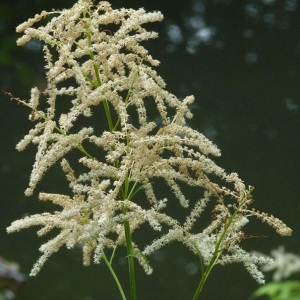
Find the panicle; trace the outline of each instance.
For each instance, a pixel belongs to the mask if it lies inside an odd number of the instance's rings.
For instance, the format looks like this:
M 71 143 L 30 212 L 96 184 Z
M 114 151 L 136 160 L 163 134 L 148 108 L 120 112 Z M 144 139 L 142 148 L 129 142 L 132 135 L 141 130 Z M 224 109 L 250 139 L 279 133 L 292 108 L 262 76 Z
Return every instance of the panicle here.
M 188 96 L 182 101 L 165 89 L 166 84 L 153 68 L 159 64 L 140 43 L 157 37 L 157 33 L 145 30 L 144 24 L 163 20 L 161 12 L 147 12 L 143 9 L 113 9 L 108 1 L 102 1 L 97 4 L 90 0 L 78 0 L 72 8 L 50 13 L 44 12 L 18 26 L 16 31 L 24 33 L 17 43 L 22 45 L 34 38 L 43 42 L 47 88 L 42 91 L 35 87 L 31 91 L 31 98 L 27 106 L 31 109 L 30 120 L 38 122 L 18 144 L 16 149 L 23 150 L 30 142 L 38 147 L 26 195 L 32 195 L 43 175 L 54 165 L 59 162 L 69 184 L 72 196 L 41 192 L 38 198 L 42 201 L 50 201 L 62 210 L 51 213 L 35 214 L 13 222 L 6 230 L 12 232 L 33 226 L 39 226 L 38 235 L 45 235 L 56 229 L 61 230 L 58 234 L 40 247 L 42 255 L 31 271 L 31 275 L 36 275 L 50 256 L 64 246 L 71 250 L 76 244 L 82 245 L 84 265 L 101 262 L 106 248 L 113 249 L 127 243 L 123 225 L 129 221 L 131 234 L 147 225 L 158 235 L 142 249 L 135 240 L 131 243 L 136 257 L 148 275 L 152 272 L 146 257 L 162 247 L 177 240 L 202 259 L 204 265 L 208 265 L 214 257 L 219 264 L 241 262 L 258 282 L 263 283 L 263 276 L 256 266 L 269 260 L 248 253 L 240 248 L 241 241 L 246 238 L 242 230 L 250 216 L 256 216 L 276 230 L 280 235 L 290 235 L 292 231 L 280 219 L 248 208 L 251 203 L 251 193 L 236 173 L 227 173 L 211 159 L 222 154 L 217 146 L 199 132 L 187 126 L 187 120 L 193 117 L 190 107 L 194 100 L 194 96 Z M 166 211 L 174 204 L 173 198 L 178 201 L 186 218 L 184 222 Z M 211 211 L 211 221 L 208 225 L 196 223 L 210 206 Z M 75 149 L 82 155 L 77 162 L 70 152 Z M 52 17 L 45 26 L 38 24 L 46 17 Z M 186 193 L 186 186 L 194 191 L 194 196 Z M 98 113 L 103 108 L 106 120 Z

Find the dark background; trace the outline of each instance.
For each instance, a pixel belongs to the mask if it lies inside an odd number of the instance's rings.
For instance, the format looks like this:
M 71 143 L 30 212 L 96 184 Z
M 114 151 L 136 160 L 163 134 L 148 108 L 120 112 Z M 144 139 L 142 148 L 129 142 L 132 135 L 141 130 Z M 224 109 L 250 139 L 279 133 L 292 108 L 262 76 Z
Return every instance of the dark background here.
M 239 0 L 235 1 L 225 0 L 177 0 L 111 1 L 114 8 L 125 6 L 135 8 L 144 7 L 148 10 L 161 10 L 165 17 L 165 22 L 151 26 L 160 33 L 159 39 L 148 43 L 147 47 L 153 56 L 161 61 L 158 71 L 167 83 L 167 89 L 181 98 L 192 93 L 197 98 L 192 110 L 195 118 L 189 124 L 204 133 L 215 142 L 222 151 L 222 157 L 216 161 L 229 172 L 236 171 L 246 183 L 255 186 L 254 196 L 256 208 L 273 214 L 285 221 L 294 231 L 292 238 L 281 238 L 266 226 L 255 222 L 247 228 L 252 235 L 266 235 L 270 237 L 247 240 L 241 245 L 248 250 L 257 250 L 268 253 L 279 245 L 284 245 L 288 251 L 299 253 L 299 220 L 300 168 L 299 153 L 300 135 L 299 131 L 300 111 L 300 1 L 286 0 Z M 1 208 L 0 229 L 0 256 L 19 262 L 23 273 L 28 274 L 39 254 L 38 249 L 43 239 L 36 237 L 34 228 L 7 236 L 5 229 L 12 221 L 25 215 L 50 209 L 51 205 L 37 202 L 37 196 L 25 198 L 24 193 L 34 159 L 34 147 L 29 147 L 27 151 L 18 154 L 14 146 L 33 125 L 27 119 L 28 111 L 0 94 L 1 145 L 0 152 L 0 204 Z M 0 3 L 0 88 L 22 98 L 29 98 L 30 87 L 43 85 L 43 56 L 39 44 L 20 48 L 15 43 L 18 36 L 15 32 L 15 27 L 36 13 L 54 8 L 69 8 L 75 1 L 63 0 L 9 0 Z M 17 299 L 59 299 L 82 300 L 119 299 L 114 283 L 104 264 L 86 268 L 81 265 L 81 250 L 68 251 L 63 249 L 49 260 L 38 276 L 29 279 L 23 293 Z M 200 278 L 200 273 L 197 269 L 197 259 L 179 245 L 171 245 L 162 250 L 150 260 L 155 272 L 149 277 L 137 268 L 138 298 L 142 300 L 159 299 L 191 299 Z M 259 286 L 240 265 L 218 266 L 214 269 L 205 286 L 201 299 L 246 299 Z M 121 259 L 115 268 L 123 284 L 127 286 L 127 267 Z M 53 171 L 45 177 L 45 182 L 55 187 L 60 185 L 60 177 Z

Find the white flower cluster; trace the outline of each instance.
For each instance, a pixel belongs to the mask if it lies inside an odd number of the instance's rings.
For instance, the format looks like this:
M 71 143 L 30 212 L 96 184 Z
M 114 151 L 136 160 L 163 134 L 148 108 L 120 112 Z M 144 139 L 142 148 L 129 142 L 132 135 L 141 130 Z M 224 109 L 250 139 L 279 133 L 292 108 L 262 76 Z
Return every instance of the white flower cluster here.
M 274 271 L 273 276 L 273 280 L 276 281 L 280 281 L 284 279 L 288 278 L 292 275 L 300 272 L 300 256 L 293 253 L 287 252 L 285 250 L 284 246 L 281 246 L 276 249 L 271 250 L 271 256 L 273 259 L 273 264 L 263 265 L 261 269 L 266 272 L 270 272 Z
M 262 274 L 255 265 L 270 261 L 250 254 L 240 248 L 239 244 L 245 237 L 241 230 L 248 221 L 248 216 L 256 215 L 280 232 L 290 236 L 291 230 L 279 220 L 248 209 L 252 201 L 250 193 L 235 173 L 228 174 L 211 160 L 210 156 L 220 156 L 220 150 L 202 134 L 186 126 L 186 119 L 193 117 L 188 107 L 195 99 L 190 95 L 181 101 L 165 90 L 165 83 L 152 67 L 160 63 L 151 57 L 140 42 L 157 37 L 156 33 L 147 31 L 142 24 L 163 20 L 160 12 L 147 13 L 144 9 L 112 9 L 108 2 L 102 1 L 95 6 L 91 0 L 79 0 L 70 10 L 43 12 L 19 26 L 16 31 L 25 33 L 17 42 L 20 46 L 32 39 L 43 40 L 46 64 L 47 88 L 43 91 L 32 89 L 30 102 L 25 104 L 31 108 L 30 119 L 38 122 L 16 147 L 21 151 L 31 142 L 37 145 L 38 149 L 26 195 L 31 195 L 44 174 L 53 165 L 59 161 L 74 194 L 70 196 L 56 194 L 40 193 L 40 201 L 49 200 L 63 208 L 60 212 L 37 214 L 13 222 L 7 232 L 11 232 L 32 226 L 42 226 L 37 235 L 44 235 L 56 227 L 61 230 L 57 236 L 41 246 L 40 250 L 43 254 L 32 270 L 31 275 L 36 275 L 49 256 L 65 245 L 68 249 L 78 244 L 83 245 L 84 265 L 100 261 L 105 249 L 127 244 L 123 223 L 129 221 L 131 234 L 146 222 L 156 231 L 162 231 L 161 237 L 151 242 L 142 251 L 133 241 L 133 248 L 141 253 L 139 260 L 149 274 L 152 270 L 141 258 L 174 241 L 180 241 L 196 254 L 200 255 L 205 266 L 211 262 L 224 264 L 234 262 L 242 262 L 258 282 L 263 282 Z M 165 213 L 167 201 L 155 188 L 157 181 L 164 181 L 171 191 L 169 198 L 176 197 L 183 208 L 193 207 L 183 223 Z M 84 155 L 79 161 L 86 171 L 78 175 L 66 158 L 69 152 L 75 147 Z M 192 228 L 211 201 L 216 201 L 213 207 L 211 224 L 201 229 Z M 191 203 L 182 191 L 184 185 L 198 190 L 199 198 Z M 33 27 L 38 21 L 51 17 L 45 26 Z M 160 122 L 154 122 L 150 117 L 154 110 L 160 117 Z M 87 127 L 80 128 L 80 124 L 93 120 Z M 100 108 L 105 112 L 106 122 L 99 113 Z

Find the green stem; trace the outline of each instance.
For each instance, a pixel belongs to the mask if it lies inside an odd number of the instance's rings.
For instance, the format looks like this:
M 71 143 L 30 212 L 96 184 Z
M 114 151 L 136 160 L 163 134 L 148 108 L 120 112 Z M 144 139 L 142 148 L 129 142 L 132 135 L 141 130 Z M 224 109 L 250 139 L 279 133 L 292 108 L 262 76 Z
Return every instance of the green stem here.
M 75 147 L 79 150 L 89 158 L 92 159 L 94 159 L 94 157 L 93 157 L 86 151 L 82 145 L 78 145 L 80 146 Z
M 104 108 L 107 119 L 110 132 L 113 132 L 114 131 L 114 127 L 112 123 L 112 119 L 109 106 L 108 103 L 108 101 L 106 100 L 103 101 L 104 107 Z
M 205 283 L 209 275 L 217 260 L 221 253 L 222 252 L 218 252 L 216 256 L 216 250 L 214 254 L 214 255 L 205 271 L 202 275 L 201 280 L 194 295 L 193 300 L 199 299 L 198 298 L 203 289 Z
M 118 278 L 113 269 L 110 260 L 109 262 L 105 254 L 103 254 L 102 257 L 104 260 L 107 266 L 115 281 L 118 287 L 118 288 L 123 300 L 126 300 L 126 297 L 119 281 Z
M 135 274 L 134 259 L 132 243 L 131 235 L 130 224 L 127 219 L 124 223 L 124 227 L 126 243 L 127 252 L 129 269 L 130 285 L 131 300 L 136 300 L 136 285 Z M 112 118 L 108 101 L 104 99 L 103 103 L 109 130 L 111 133 L 115 131 L 119 125 L 120 121 L 119 117 L 113 127 L 113 123 Z M 136 187 L 135 183 L 128 196 L 130 180 L 129 176 L 127 175 L 125 180 L 124 187 L 120 191 L 120 195 L 122 200 L 129 199 L 134 193 Z M 94 86 L 101 86 L 102 82 L 100 77 L 99 66 L 101 65 L 94 63 L 94 53 L 90 50 L 89 56 L 93 62 L 93 66 L 96 79 Z M 138 71 L 135 75 L 126 97 L 124 101 L 126 105 L 129 99 L 132 89 L 134 83 L 137 77 Z M 88 25 L 86 22 L 86 33 L 88 41 L 89 46 L 92 46 L 91 33 Z M 113 163 L 117 169 L 119 165 L 118 159 Z M 126 209 L 124 209 L 122 213 L 126 214 Z M 127 139 L 127 145 L 129 142 Z M 86 15 L 83 16 L 86 17 Z M 110 266 L 110 264 L 107 265 Z
M 136 295 L 135 276 L 134 263 L 132 253 L 133 253 L 132 249 L 132 245 L 130 227 L 129 222 L 125 220 L 124 226 L 126 241 L 127 252 L 128 256 L 129 266 L 130 281 L 131 299 L 134 300 L 136 299 L 135 293 Z M 123 299 L 127 299 L 126 298 L 120 284 L 118 279 L 111 266 L 112 261 L 115 253 L 116 248 L 115 248 L 109 262 L 104 254 L 103 257 L 110 271 L 116 282 Z M 94 63 L 94 53 L 90 50 L 89 55 L 93 62 L 93 66 L 96 80 L 96 82 L 92 84 L 96 87 L 100 87 L 102 85 L 102 81 L 100 76 L 99 67 L 101 65 Z M 112 132 L 116 129 L 113 125 L 112 117 L 108 101 L 105 99 L 103 102 L 106 118 L 108 123 L 109 131 Z M 92 44 L 91 33 L 88 24 L 85 24 L 86 32 L 87 37 L 89 46 L 93 45 Z M 124 194 L 121 190 L 121 199 L 127 199 Z M 118 162 L 117 159 L 114 163 L 116 168 L 118 168 Z M 126 178 L 126 182 L 125 184 L 127 188 L 129 183 L 128 178 Z M 117 125 L 120 121 L 118 118 Z M 86 17 L 86 14 L 83 15 Z
M 131 300 L 136 300 L 136 288 L 135 271 L 134 260 L 132 244 L 131 236 L 130 225 L 128 220 L 127 219 L 124 223 L 125 234 L 126 238 L 126 244 L 128 261 L 130 280 L 130 286 Z
M 194 295 L 193 300 L 199 299 L 198 298 L 203 289 L 205 283 L 211 271 L 215 265 L 219 257 L 223 251 L 225 249 L 219 249 L 221 248 L 221 244 L 225 237 L 227 232 L 229 229 L 235 218 L 237 214 L 241 209 L 247 201 L 248 199 L 249 194 L 246 194 L 244 199 L 236 209 L 232 215 L 226 223 L 224 227 L 224 229 L 219 239 L 216 244 L 213 256 L 204 272 L 202 272 L 202 275 L 201 280 Z
M 124 224 L 125 237 L 126 243 L 127 253 L 128 265 L 130 284 L 130 290 L 131 300 L 136 300 L 136 282 L 135 275 L 134 254 L 134 250 L 133 252 L 131 233 L 130 224 L 128 220 L 125 220 L 123 224 Z M 130 181 L 128 174 L 127 173 L 125 180 L 124 186 L 122 190 L 120 191 L 121 197 L 121 199 L 125 200 L 126 199 L 130 199 L 129 197 L 131 194 L 132 190 L 131 191 L 128 196 L 129 187 Z M 124 206 L 123 210 L 123 214 L 127 214 L 127 210 Z M 134 186 L 132 189 L 136 186 L 134 184 Z
M 117 247 L 117 245 L 115 245 L 113 249 L 113 251 L 111 257 L 109 261 L 109 262 L 111 265 L 114 258 Z
M 100 87 L 102 84 L 102 82 L 100 76 L 99 67 L 100 65 L 99 64 L 97 65 L 94 61 L 94 54 L 91 50 L 89 53 L 89 55 L 90 57 L 93 62 L 93 66 L 97 84 L 94 84 L 94 86 L 96 86 Z M 112 118 L 107 99 L 103 101 L 104 105 L 104 108 L 110 132 L 112 132 L 114 129 L 112 121 Z M 88 44 L 91 48 L 92 45 L 92 41 L 91 34 L 89 27 L 89 26 L 86 22 L 85 24 L 86 34 L 88 42 Z M 86 13 L 84 13 L 84 18 L 86 17 Z

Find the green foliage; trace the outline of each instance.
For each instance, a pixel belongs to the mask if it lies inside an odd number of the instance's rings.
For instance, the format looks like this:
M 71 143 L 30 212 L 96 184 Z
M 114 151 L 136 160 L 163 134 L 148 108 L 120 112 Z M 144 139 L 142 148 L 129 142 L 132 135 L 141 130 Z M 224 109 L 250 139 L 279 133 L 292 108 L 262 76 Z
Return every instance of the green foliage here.
M 277 282 L 272 282 L 263 286 L 262 286 L 256 290 L 250 299 L 258 299 L 256 298 L 262 299 L 261 297 L 265 296 L 264 297 L 263 299 L 274 300 L 299 300 L 300 298 L 300 281 L 294 280 L 287 280 L 289 281 Z

